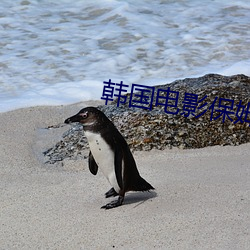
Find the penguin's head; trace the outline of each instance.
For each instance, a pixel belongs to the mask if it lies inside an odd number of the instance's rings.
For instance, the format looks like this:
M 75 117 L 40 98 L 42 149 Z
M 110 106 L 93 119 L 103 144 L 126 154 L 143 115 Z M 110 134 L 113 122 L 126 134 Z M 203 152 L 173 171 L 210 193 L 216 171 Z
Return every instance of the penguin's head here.
M 101 124 L 104 120 L 108 120 L 108 119 L 101 111 L 94 107 L 87 107 L 81 110 L 75 115 L 66 119 L 65 122 L 65 123 L 69 124 L 71 123 L 78 122 L 82 124 L 85 128 L 90 127 L 96 126 L 96 127 Z

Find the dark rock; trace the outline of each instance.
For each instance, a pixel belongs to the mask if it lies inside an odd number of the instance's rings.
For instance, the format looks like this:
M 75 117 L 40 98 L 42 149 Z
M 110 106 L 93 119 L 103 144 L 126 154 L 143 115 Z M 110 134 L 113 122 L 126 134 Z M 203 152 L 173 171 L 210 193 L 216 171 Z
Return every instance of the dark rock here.
M 153 106 L 152 110 L 148 110 L 140 108 L 130 108 L 127 102 L 131 94 L 127 94 L 127 101 L 125 105 L 121 104 L 117 108 L 117 100 L 110 104 L 97 107 L 104 112 L 114 123 L 125 138 L 132 150 L 146 150 L 157 149 L 162 150 L 166 148 L 178 147 L 183 149 L 194 148 L 199 148 L 217 145 L 238 145 L 244 143 L 250 142 L 250 124 L 244 121 L 246 113 L 243 112 L 243 105 L 245 108 L 245 112 L 250 99 L 250 78 L 244 75 L 237 75 L 228 77 L 214 74 L 210 74 L 197 78 L 187 78 L 183 80 L 178 80 L 166 85 L 155 86 Z M 76 125 L 63 135 L 63 139 L 52 148 L 43 153 L 49 159 L 48 162 L 53 163 L 68 158 L 75 159 L 80 157 L 87 157 L 81 153 L 88 147 L 84 134 L 80 125 Z M 175 115 L 166 113 L 163 105 L 155 105 L 157 89 L 167 90 L 169 86 L 171 91 L 179 92 L 178 105 L 179 112 Z M 206 98 L 197 106 L 195 114 L 185 117 L 181 114 L 183 111 L 185 93 L 197 94 L 199 100 L 206 96 Z M 234 102 L 233 110 L 234 114 L 229 114 L 233 121 L 231 121 L 226 115 L 224 124 L 222 121 L 222 116 L 215 120 L 213 119 L 223 113 L 216 111 L 223 109 L 218 107 L 220 97 L 235 101 Z M 237 119 L 236 114 L 241 100 L 242 107 L 238 111 L 238 115 L 243 114 L 243 123 L 240 122 L 234 123 Z M 211 120 L 211 115 L 212 105 L 217 96 L 214 108 L 215 111 Z M 168 107 L 168 111 L 175 112 L 177 109 L 173 107 Z M 205 113 L 198 118 L 194 117 L 204 111 Z M 223 101 L 222 105 L 229 105 L 230 102 Z M 250 121 L 250 113 L 246 118 Z M 199 108 L 206 103 L 205 108 Z

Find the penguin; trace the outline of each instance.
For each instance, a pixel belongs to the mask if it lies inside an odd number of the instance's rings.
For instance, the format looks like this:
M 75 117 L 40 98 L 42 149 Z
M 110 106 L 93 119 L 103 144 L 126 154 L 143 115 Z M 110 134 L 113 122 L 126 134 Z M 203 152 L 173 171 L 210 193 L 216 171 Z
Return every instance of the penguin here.
M 129 191 L 147 191 L 155 189 L 148 182 L 141 177 L 137 168 L 136 163 L 127 143 L 124 138 L 114 125 L 103 112 L 94 107 L 86 107 L 81 110 L 75 115 L 66 119 L 64 123 L 68 124 L 76 122 L 80 123 L 82 126 L 90 148 L 88 163 L 90 172 L 94 175 L 96 175 L 99 168 L 103 173 L 112 187 L 109 191 L 105 193 L 105 198 L 118 196 L 118 199 L 111 202 L 101 207 L 101 208 L 108 209 L 114 208 L 122 205 L 125 197 L 125 193 Z

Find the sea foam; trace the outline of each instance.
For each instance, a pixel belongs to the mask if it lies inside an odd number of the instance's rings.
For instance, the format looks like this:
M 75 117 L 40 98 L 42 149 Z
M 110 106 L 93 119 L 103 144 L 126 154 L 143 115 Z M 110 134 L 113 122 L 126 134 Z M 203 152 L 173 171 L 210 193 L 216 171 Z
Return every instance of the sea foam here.
M 2 0 L 0 8 L 0 68 L 1 72 L 0 89 L 0 112 L 37 105 L 55 105 L 66 104 L 93 99 L 100 99 L 103 88 L 103 82 L 111 79 L 115 82 L 123 82 L 130 85 L 133 83 L 149 85 L 164 84 L 176 79 L 199 76 L 209 73 L 218 73 L 226 75 L 241 74 L 250 75 L 250 52 L 249 48 L 250 40 L 249 18 L 250 8 L 250 2 L 221 0 L 160 1 L 126 1 L 104 0 L 93 1 L 77 0 L 73 2 L 68 0 L 60 1 L 43 0 L 37 1 L 14 1 Z

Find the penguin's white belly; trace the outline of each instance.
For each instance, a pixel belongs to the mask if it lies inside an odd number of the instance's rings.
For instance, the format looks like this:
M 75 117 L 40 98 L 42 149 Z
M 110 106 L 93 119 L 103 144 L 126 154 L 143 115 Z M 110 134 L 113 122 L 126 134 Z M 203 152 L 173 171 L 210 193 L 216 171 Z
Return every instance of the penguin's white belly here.
M 114 160 L 114 153 L 113 151 L 103 138 L 102 138 L 100 134 L 94 133 L 87 131 L 86 130 L 85 134 L 87 138 L 90 148 L 91 151 L 96 163 L 103 173 L 104 175 L 108 180 L 112 187 L 114 187 L 115 190 L 118 194 L 120 189 L 116 178 Z

